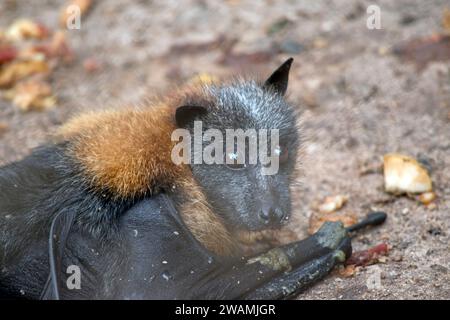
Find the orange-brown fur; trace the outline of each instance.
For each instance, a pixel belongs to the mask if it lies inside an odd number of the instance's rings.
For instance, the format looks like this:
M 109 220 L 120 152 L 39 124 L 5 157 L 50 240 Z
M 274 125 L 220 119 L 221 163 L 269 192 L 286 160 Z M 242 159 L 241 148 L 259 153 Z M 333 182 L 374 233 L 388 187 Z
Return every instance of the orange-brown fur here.
M 170 154 L 173 143 L 170 138 L 175 127 L 171 122 L 169 110 L 164 106 L 141 111 L 131 109 L 113 112 L 103 112 L 89 116 L 88 120 L 84 126 L 85 116 L 71 122 L 62 129 L 62 134 L 66 136 L 72 134 L 70 147 L 69 151 L 79 163 L 95 188 L 105 188 L 117 197 L 129 198 L 155 191 L 154 187 L 163 182 L 167 186 L 174 184 L 185 174 L 186 168 L 182 166 L 176 166 L 171 160 Z M 74 127 L 79 131 L 73 136 Z
M 209 97 L 205 97 L 200 86 L 189 86 L 175 92 L 165 100 L 154 102 L 143 108 L 138 109 L 129 107 L 120 110 L 93 112 L 76 117 L 63 126 L 57 134 L 57 140 L 70 141 L 69 152 L 82 168 L 90 186 L 100 191 L 107 190 L 117 198 L 130 198 L 159 191 L 154 188 L 159 184 L 174 192 L 186 193 L 185 202 L 178 208 L 185 223 L 193 234 L 205 247 L 219 255 L 230 255 L 239 252 L 238 247 L 246 246 L 250 247 L 258 242 L 279 243 L 279 232 L 269 231 L 252 232 L 240 230 L 231 234 L 222 221 L 211 209 L 201 188 L 196 182 L 189 167 L 185 165 L 175 165 L 172 161 L 170 155 L 175 142 L 171 142 L 171 134 L 176 127 L 174 117 L 176 108 L 184 104 L 200 101 L 213 105 Z
M 230 255 L 236 252 L 236 244 L 229 232 L 218 216 L 213 213 L 207 202 L 205 196 L 193 177 L 189 167 L 185 165 L 175 165 L 171 159 L 171 151 L 174 144 L 171 140 L 171 134 L 176 127 L 174 119 L 175 108 L 188 97 L 191 99 L 200 96 L 200 90 L 194 87 L 185 89 L 178 92 L 166 101 L 159 101 L 149 106 L 138 110 L 133 108 L 126 108 L 119 111 L 103 111 L 82 115 L 71 120 L 58 131 L 57 140 L 69 141 L 69 153 L 78 163 L 81 167 L 87 180 L 92 187 L 100 191 L 107 190 L 114 196 L 118 198 L 130 198 L 159 191 L 154 186 L 163 185 L 173 192 L 182 192 L 186 194 L 185 202 L 178 208 L 185 223 L 193 234 L 205 247 L 219 255 Z
M 162 183 L 167 186 L 174 185 L 188 174 L 188 168 L 184 166 L 176 166 L 171 159 L 171 151 L 176 142 L 171 142 L 171 134 L 176 128 L 174 114 L 177 107 L 194 99 L 207 100 L 202 95 L 201 86 L 191 86 L 177 91 L 171 96 L 165 100 L 150 102 L 148 106 L 139 109 L 130 107 L 119 110 L 92 112 L 76 117 L 63 126 L 57 134 L 57 140 L 66 140 L 71 142 L 70 153 L 78 160 L 94 187 L 105 188 L 118 197 L 128 198 L 156 191 L 152 187 Z

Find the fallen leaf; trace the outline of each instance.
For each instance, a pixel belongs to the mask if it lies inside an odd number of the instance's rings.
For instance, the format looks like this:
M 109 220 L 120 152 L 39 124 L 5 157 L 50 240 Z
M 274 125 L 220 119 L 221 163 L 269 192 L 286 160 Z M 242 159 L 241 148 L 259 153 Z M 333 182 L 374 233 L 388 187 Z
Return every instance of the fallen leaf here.
M 432 182 L 426 169 L 421 164 L 411 157 L 399 154 L 388 154 L 384 156 L 384 183 L 386 192 L 397 194 L 414 193 L 422 193 L 432 191 Z
M 436 210 L 437 208 L 437 207 L 436 203 L 433 202 L 427 205 L 426 206 L 427 209 L 430 210 Z
M 262 50 L 254 52 L 246 53 L 248 52 L 237 53 L 229 52 L 225 54 L 220 58 L 218 62 L 223 65 L 233 68 L 243 68 L 248 66 L 252 64 L 259 64 L 268 62 L 272 60 L 275 53 L 273 50 Z
M 384 46 L 380 47 L 378 49 L 378 54 L 382 56 L 383 56 L 389 53 L 389 48 Z
M 354 265 L 346 265 L 348 266 L 343 266 L 338 269 L 338 274 L 343 277 L 346 278 L 352 277 L 352 276 L 356 274 L 357 270 L 357 267 Z
M 34 110 L 40 111 L 48 109 L 54 106 L 56 102 L 55 98 L 52 94 L 51 88 L 49 84 L 45 82 L 37 80 L 29 80 L 27 81 L 19 82 L 14 88 L 10 90 L 9 97 L 15 105 L 23 111 L 27 111 Z
M 48 58 L 59 58 L 66 62 L 71 62 L 74 57 L 73 51 L 68 44 L 65 33 L 62 31 L 58 31 L 54 33 L 51 41 L 47 43 L 35 45 L 29 49 L 29 54 L 33 55 L 34 54 L 39 53 L 44 54 Z
M 85 70 L 89 73 L 92 73 L 97 71 L 101 69 L 101 65 L 99 61 L 96 59 L 92 57 L 90 58 L 88 58 L 83 61 L 83 66 Z
M 44 61 L 15 61 L 10 63 L 9 63 L 0 68 L 0 88 L 5 88 L 10 87 L 16 83 L 16 82 L 36 73 L 46 73 L 50 70 L 48 64 Z
M 316 49 L 322 49 L 328 46 L 328 41 L 326 39 L 322 38 L 319 37 L 319 38 L 314 39 L 313 43 L 313 47 Z
M 53 107 L 56 103 L 56 99 L 52 94 L 50 85 L 44 81 L 52 70 L 62 61 L 67 62 L 72 61 L 74 56 L 72 51 L 67 42 L 65 33 L 60 30 L 53 33 L 52 38 L 44 41 L 41 40 L 47 39 L 50 33 L 46 27 L 29 19 L 18 19 L 4 32 L 0 29 L 0 89 L 7 89 L 0 92 L 2 97 L 11 101 L 15 105 L 23 111 L 34 110 L 44 110 Z M 79 4 L 84 11 L 89 4 L 85 1 L 73 1 L 73 4 Z M 33 41 L 24 42 L 28 39 L 33 39 Z M 91 65 L 90 69 L 94 69 Z
M 37 48 L 41 46 L 42 45 L 36 45 L 28 47 L 21 49 L 17 57 L 18 60 L 27 61 L 44 61 L 47 59 L 46 55 L 42 52 L 36 49 Z
M 220 35 L 214 40 L 197 43 L 179 43 L 172 45 L 169 51 L 169 55 L 177 56 L 187 54 L 193 55 L 194 54 L 201 54 L 205 52 L 220 49 L 227 51 L 236 43 L 236 39 L 227 39 L 224 35 Z
M 31 38 L 39 39 L 43 39 L 48 37 L 49 33 L 48 29 L 44 25 L 40 24 L 28 19 L 18 19 L 6 30 L 5 35 L 8 40 L 16 42 Z
M 300 97 L 303 104 L 307 106 L 309 108 L 315 108 L 319 106 L 316 95 L 314 93 L 307 90 L 306 90 L 301 93 L 301 97 Z
M 350 258 L 346 261 L 346 265 L 363 266 L 374 264 L 380 262 L 380 258 L 388 254 L 389 250 L 387 243 L 382 243 L 366 250 L 353 252 Z
M 357 223 L 357 217 L 352 213 L 313 213 L 310 218 L 309 222 L 309 226 L 308 230 L 309 234 L 314 234 L 322 225 L 324 223 L 328 221 L 332 222 L 336 222 L 338 221 L 342 222 L 345 227 L 347 227 L 356 223 Z
M 443 12 L 442 22 L 442 26 L 444 30 L 444 32 L 448 35 L 450 35 L 450 10 L 449 8 L 445 8 Z
M 372 174 L 381 174 L 383 169 L 381 163 L 364 163 L 360 166 L 359 171 L 359 175 L 362 176 Z
M 190 84 L 194 84 L 192 85 L 199 84 L 211 84 L 219 80 L 218 79 L 218 78 L 214 76 L 207 73 L 201 73 L 191 78 L 188 82 Z
M 2 122 L 0 122 L 0 137 L 2 137 L 7 131 L 9 127 L 6 123 Z
M 92 4 L 92 0 L 72 0 L 66 5 L 64 7 L 61 11 L 60 16 L 60 26 L 64 28 L 67 27 L 67 23 L 69 18 L 71 18 L 74 14 L 72 10 L 70 10 L 72 6 L 75 6 L 79 8 L 80 15 L 82 16 L 87 13 L 90 8 Z
M 337 195 L 335 196 L 330 196 L 325 198 L 324 202 L 319 205 L 318 209 L 320 213 L 330 213 L 338 210 L 344 206 L 348 199 L 348 197 L 343 195 Z
M 16 58 L 18 54 L 16 49 L 12 46 L 1 46 L 0 44 L 0 64 L 1 64 L 12 61 L 13 60 Z
M 450 60 L 450 35 L 442 35 L 436 34 L 431 36 L 423 38 L 413 39 L 405 43 L 395 46 L 394 47 L 392 52 L 403 60 L 405 61 L 414 63 L 418 68 L 420 70 L 424 69 L 430 62 L 437 61 L 443 61 Z
M 436 198 L 436 194 L 433 192 L 426 192 L 421 194 L 416 198 L 425 205 L 428 205 L 433 202 Z

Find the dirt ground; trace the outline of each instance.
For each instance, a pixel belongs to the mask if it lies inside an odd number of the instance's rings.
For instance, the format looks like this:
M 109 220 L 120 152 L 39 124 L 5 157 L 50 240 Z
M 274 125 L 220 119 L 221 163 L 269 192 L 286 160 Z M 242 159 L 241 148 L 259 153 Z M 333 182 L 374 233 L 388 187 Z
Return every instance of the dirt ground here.
M 352 277 L 344 278 L 334 273 L 299 297 L 305 299 L 450 299 L 450 61 L 434 61 L 420 67 L 393 54 L 390 49 L 406 41 L 440 32 L 442 12 L 449 1 L 371 1 L 355 0 L 333 1 L 249 1 L 239 0 L 217 1 L 140 1 L 110 0 L 96 2 L 88 14 L 82 17 L 81 30 L 67 30 L 67 36 L 76 56 L 74 63 L 59 68 L 52 76 L 52 85 L 58 97 L 58 105 L 50 111 L 23 113 L 10 103 L 0 100 L 0 121 L 9 127 L 0 137 L 0 165 L 18 159 L 46 140 L 53 129 L 77 112 L 140 102 L 147 95 L 164 92 L 172 86 L 181 84 L 200 73 L 222 76 L 246 73 L 267 74 L 290 55 L 295 58 L 289 86 L 290 100 L 303 111 L 303 130 L 306 137 L 303 184 L 302 191 L 295 195 L 298 205 L 294 229 L 301 236 L 306 236 L 312 203 L 329 195 L 346 194 L 350 200 L 342 210 L 364 217 L 370 209 L 384 210 L 389 216 L 385 225 L 355 238 L 353 247 L 358 251 L 385 241 L 392 248 L 385 262 L 363 268 Z M 429 167 L 438 199 L 434 210 L 406 197 L 393 197 L 383 191 L 382 173 L 360 174 L 362 165 L 379 165 L 384 153 L 399 152 L 418 158 Z M 39 20 L 51 28 L 56 28 L 62 1 L 23 1 L 2 0 L 0 4 L 0 24 L 3 28 L 19 17 L 28 17 Z M 366 26 L 366 7 L 376 3 L 381 9 L 381 30 L 369 30 Z M 82 60 L 93 56 L 103 66 L 96 73 L 89 73 L 82 67 Z

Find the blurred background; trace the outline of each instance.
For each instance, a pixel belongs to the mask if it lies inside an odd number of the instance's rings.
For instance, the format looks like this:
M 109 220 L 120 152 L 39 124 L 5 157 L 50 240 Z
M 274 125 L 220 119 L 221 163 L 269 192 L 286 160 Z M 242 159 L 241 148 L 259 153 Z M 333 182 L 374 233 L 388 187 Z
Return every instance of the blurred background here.
M 160 94 L 188 82 L 234 75 L 254 75 L 259 78 L 265 77 L 289 56 L 295 57 L 288 90 L 290 101 L 303 111 L 302 129 L 307 141 L 304 147 L 302 190 L 295 197 L 298 216 L 292 228 L 299 237 L 305 236 L 315 213 L 315 203 L 333 195 L 345 195 L 347 202 L 340 212 L 343 217 L 361 218 L 370 210 L 384 210 L 390 215 L 386 225 L 372 232 L 356 237 L 354 246 L 358 251 L 382 242 L 389 244 L 389 255 L 373 265 L 338 271 L 304 294 L 301 298 L 329 298 L 346 299 L 381 298 L 395 299 L 450 298 L 450 261 L 449 238 L 450 208 L 450 2 L 446 1 L 367 1 L 363 0 L 319 1 L 253 1 L 235 0 L 213 1 L 186 0 L 176 1 L 75 0 L 45 1 L 2 0 L 0 4 L 0 165 L 15 160 L 29 153 L 31 149 L 47 141 L 50 133 L 72 115 L 84 111 L 142 103 L 146 96 Z M 417 159 L 430 173 L 437 199 L 429 206 L 413 197 L 396 197 L 383 191 L 383 174 L 379 172 L 384 154 L 397 151 Z M 77 5 L 81 13 L 78 26 L 68 10 L 69 5 Z M 370 5 L 375 5 L 375 11 L 367 11 Z

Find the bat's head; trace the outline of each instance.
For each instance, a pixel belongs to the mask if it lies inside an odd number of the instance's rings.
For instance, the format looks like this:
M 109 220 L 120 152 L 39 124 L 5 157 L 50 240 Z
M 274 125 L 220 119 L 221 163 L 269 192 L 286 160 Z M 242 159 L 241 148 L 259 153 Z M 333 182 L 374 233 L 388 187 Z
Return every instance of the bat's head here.
M 285 101 L 285 93 L 287 88 L 289 71 L 293 59 L 289 59 L 283 64 L 264 82 L 238 80 L 227 84 L 207 85 L 202 88 L 205 99 L 179 107 L 176 112 L 176 121 L 184 141 L 191 146 L 190 152 L 181 152 L 177 148 L 176 155 L 183 154 L 185 160 L 189 161 L 195 179 L 202 188 L 215 213 L 219 214 L 228 226 L 236 230 L 256 231 L 280 227 L 289 219 L 291 212 L 291 200 L 290 187 L 293 182 L 298 150 L 300 142 L 295 109 Z M 190 139 L 185 137 L 186 132 L 190 134 Z

